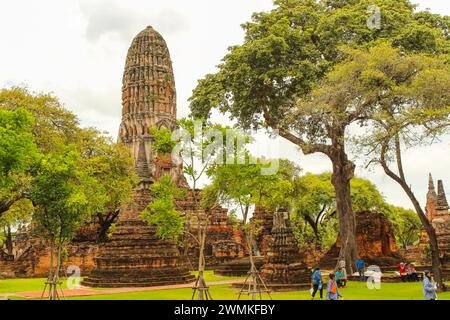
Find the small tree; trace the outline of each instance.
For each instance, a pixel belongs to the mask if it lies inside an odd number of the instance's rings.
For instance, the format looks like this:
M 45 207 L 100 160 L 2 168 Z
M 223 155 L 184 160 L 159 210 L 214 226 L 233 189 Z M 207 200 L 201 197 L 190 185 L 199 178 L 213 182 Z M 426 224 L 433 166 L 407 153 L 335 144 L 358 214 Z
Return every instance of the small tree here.
M 219 203 L 237 206 L 243 216 L 241 226 L 245 235 L 247 249 L 249 253 L 250 263 L 250 270 L 237 299 L 245 292 L 254 300 L 258 297 L 262 298 L 262 293 L 267 293 L 271 299 L 270 293 L 261 277 L 256 267 L 254 259 L 254 240 L 260 231 L 260 221 L 253 219 L 249 221 L 249 215 L 251 207 L 258 205 L 262 205 L 271 209 L 284 204 L 292 191 L 291 181 L 299 174 L 300 168 L 286 160 L 279 160 L 279 169 L 276 173 L 269 175 L 263 174 L 264 168 L 271 165 L 260 159 L 255 159 L 253 164 L 238 164 L 236 163 L 216 166 L 209 171 L 209 176 L 212 180 L 210 187 L 212 193 L 219 195 L 215 197 Z
M 49 300 L 59 299 L 58 286 L 61 286 L 60 275 L 63 248 L 64 244 L 72 238 L 76 231 L 105 200 L 101 198 L 95 190 L 97 185 L 87 171 L 80 171 L 81 165 L 81 158 L 74 146 L 61 146 L 60 152 L 47 154 L 42 160 L 31 190 L 31 197 L 35 210 L 33 217 L 37 233 L 50 242 L 50 268 L 47 282 L 43 292 L 43 296 L 48 285 L 48 296 Z
M 191 188 L 190 192 L 193 200 L 193 212 L 186 212 L 182 214 L 186 216 L 184 227 L 185 255 L 187 250 L 187 237 L 193 238 L 199 248 L 198 267 L 198 275 L 194 289 L 193 299 L 197 293 L 197 299 L 202 300 L 211 298 L 204 276 L 206 262 L 204 253 L 210 215 L 215 208 L 214 196 L 208 190 L 200 191 L 199 186 L 200 180 L 204 177 L 212 165 L 224 160 L 223 143 L 226 138 L 226 129 L 218 125 L 205 124 L 188 119 L 179 120 L 180 129 L 173 133 L 166 129 L 152 129 L 152 134 L 154 138 L 154 149 L 160 154 L 172 153 L 173 161 L 182 160 L 178 165 L 183 165 L 183 172 Z M 163 218 L 169 216 L 177 216 L 176 211 L 170 208 L 170 199 L 161 199 L 152 203 L 155 207 L 144 214 L 147 221 L 158 225 L 163 234 L 167 230 L 174 230 L 169 220 Z M 151 217 L 150 212 L 159 210 L 164 208 L 168 210 L 165 215 L 161 214 Z M 195 218 L 197 235 L 192 234 L 189 229 L 193 218 Z
M 181 198 L 185 193 L 175 185 L 170 176 L 163 176 L 161 179 L 153 184 L 150 189 L 150 193 L 152 197 L 152 202 L 148 205 L 147 209 L 142 212 L 141 216 L 149 225 L 157 227 L 156 235 L 165 240 L 169 239 L 178 242 L 179 237 L 183 234 L 185 219 L 180 212 L 177 211 L 175 201 Z

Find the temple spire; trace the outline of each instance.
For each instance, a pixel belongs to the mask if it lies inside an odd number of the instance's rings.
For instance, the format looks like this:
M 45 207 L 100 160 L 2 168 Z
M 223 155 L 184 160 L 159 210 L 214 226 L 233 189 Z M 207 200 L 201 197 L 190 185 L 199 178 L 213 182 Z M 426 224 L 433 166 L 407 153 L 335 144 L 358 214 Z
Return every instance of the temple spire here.
M 427 198 L 427 202 L 435 202 L 437 197 L 437 195 L 435 189 L 434 181 L 432 176 L 430 172 L 429 176 L 428 189 Z
M 147 160 L 145 145 L 144 139 L 141 139 L 140 143 L 139 144 L 138 154 L 135 167 L 136 167 L 136 171 L 138 176 L 141 181 L 146 181 L 150 180 L 150 172 Z
M 439 212 L 440 213 L 448 213 L 449 208 L 445 193 L 443 183 L 443 181 L 439 179 L 438 184 L 437 204 L 437 209 Z
M 435 190 L 433 178 L 431 173 L 429 173 L 429 177 L 428 190 L 430 192 L 435 192 Z

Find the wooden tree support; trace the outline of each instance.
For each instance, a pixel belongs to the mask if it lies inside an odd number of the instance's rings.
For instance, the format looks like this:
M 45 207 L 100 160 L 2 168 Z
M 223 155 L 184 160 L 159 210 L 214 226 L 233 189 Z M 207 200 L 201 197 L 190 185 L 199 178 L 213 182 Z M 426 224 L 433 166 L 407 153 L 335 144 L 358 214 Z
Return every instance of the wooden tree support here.
M 206 284 L 205 280 L 204 280 L 203 276 L 199 276 L 197 279 L 193 288 L 193 291 L 192 300 L 194 300 L 197 292 L 198 290 L 198 300 L 213 300 L 213 299 L 210 293 L 209 288 Z
M 239 293 L 238 299 L 239 301 L 241 297 L 245 292 L 247 295 L 247 299 L 256 300 L 259 295 L 259 300 L 263 300 L 263 293 L 266 293 L 269 297 L 271 301 L 272 299 L 270 291 L 265 284 L 258 271 L 254 265 L 253 265 L 247 276 Z
M 47 279 L 41 296 L 41 300 L 43 299 L 48 287 L 48 295 L 47 299 L 50 300 L 61 300 L 61 299 L 65 300 L 64 292 L 62 286 L 62 282 L 58 276 L 57 278 L 53 279 Z

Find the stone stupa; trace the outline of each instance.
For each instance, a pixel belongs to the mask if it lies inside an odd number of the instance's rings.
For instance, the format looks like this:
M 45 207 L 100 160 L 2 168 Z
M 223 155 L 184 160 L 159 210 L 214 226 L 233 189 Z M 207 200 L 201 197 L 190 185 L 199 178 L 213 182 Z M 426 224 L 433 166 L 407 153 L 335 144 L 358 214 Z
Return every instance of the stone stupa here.
M 304 258 L 299 252 L 299 248 L 292 229 L 289 214 L 285 209 L 280 209 L 273 215 L 273 225 L 271 233 L 271 237 L 267 252 L 266 262 L 261 269 L 261 276 L 268 288 L 278 291 L 300 290 L 310 287 L 310 279 L 311 273 L 307 265 L 303 262 Z
M 95 259 L 96 267 L 87 279 L 83 280 L 83 285 L 95 287 L 139 287 L 186 283 L 194 280 L 187 267 L 187 263 L 180 253 L 175 243 L 159 239 L 155 233 L 157 228 L 149 227 L 139 216 L 151 200 L 149 187 L 163 175 L 170 175 L 179 186 L 187 185 L 182 173 L 182 167 L 172 164 L 170 157 L 158 155 L 152 148 L 153 139 L 151 133 L 153 127 L 174 130 L 176 126 L 176 94 L 174 77 L 170 55 L 165 41 L 161 35 L 149 26 L 135 37 L 128 52 L 123 79 L 122 98 L 122 121 L 119 132 L 119 140 L 130 148 L 135 164 L 136 171 L 140 181 L 138 187 L 134 190 L 133 201 L 120 215 L 111 240 L 100 248 L 99 254 Z

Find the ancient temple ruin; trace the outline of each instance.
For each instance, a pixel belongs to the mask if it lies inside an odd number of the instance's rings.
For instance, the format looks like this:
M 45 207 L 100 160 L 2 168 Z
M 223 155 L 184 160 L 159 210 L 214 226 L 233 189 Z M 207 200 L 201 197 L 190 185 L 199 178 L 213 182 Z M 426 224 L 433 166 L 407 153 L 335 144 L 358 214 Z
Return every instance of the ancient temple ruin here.
M 427 201 L 425 209 L 427 217 L 435 229 L 440 251 L 443 275 L 446 280 L 450 280 L 450 220 L 449 207 L 444 188 L 443 180 L 438 180 L 437 185 L 437 193 L 436 191 L 434 182 L 431 173 L 429 176 L 429 184 L 427 196 Z M 428 248 L 428 238 L 425 231 L 422 231 L 421 241 L 419 245 L 424 253 L 427 246 Z
M 179 255 L 185 249 L 168 241 L 163 241 L 155 236 L 155 229 L 148 226 L 141 220 L 140 213 L 150 201 L 149 186 L 164 175 L 170 175 L 179 187 L 188 189 L 187 196 L 176 203 L 178 211 L 193 215 L 201 209 L 194 207 L 192 193 L 183 174 L 182 166 L 174 164 L 170 155 L 158 154 L 153 147 L 152 128 L 174 130 L 176 126 L 176 91 L 171 59 L 166 43 L 162 36 L 151 27 L 147 27 L 134 38 L 128 52 L 123 76 L 122 99 L 122 120 L 119 131 L 119 141 L 130 148 L 140 182 L 134 193 L 132 205 L 121 211 L 112 240 L 106 243 L 97 243 L 97 225 L 86 226 L 79 230 L 74 240 L 67 246 L 68 258 L 63 269 L 70 265 L 79 267 L 82 276 L 88 275 L 83 284 L 102 287 L 123 286 L 135 286 L 189 282 L 194 279 L 188 271 L 187 265 L 197 265 L 198 249 L 196 243 L 192 244 L 186 255 Z M 49 248 L 45 242 L 33 235 L 32 227 L 17 234 L 14 242 L 15 252 L 13 257 L 0 256 L 0 277 L 41 277 L 47 275 L 49 264 Z M 208 265 L 214 266 L 246 255 L 242 232 L 233 227 L 227 217 L 227 209 L 217 208 L 211 213 L 206 246 L 206 258 Z M 196 225 L 190 225 L 192 232 Z
M 363 258 L 368 265 L 373 264 L 382 267 L 395 265 L 402 260 L 402 256 L 399 254 L 393 229 L 390 222 L 384 214 L 376 212 L 367 211 L 356 213 L 356 240 L 359 257 Z M 333 269 L 336 267 L 341 245 L 339 236 L 336 242 L 320 260 L 318 264 L 322 268 Z
M 96 267 L 82 284 L 95 287 L 115 287 L 148 286 L 191 282 L 193 278 L 189 272 L 186 260 L 181 256 L 176 243 L 159 239 L 156 235 L 156 227 L 149 227 L 139 216 L 151 200 L 149 186 L 163 175 L 170 175 L 179 186 L 187 186 L 182 173 L 182 168 L 173 164 L 171 159 L 163 159 L 152 148 L 153 139 L 151 133 L 151 127 L 172 129 L 176 128 L 176 91 L 171 59 L 166 43 L 162 36 L 151 27 L 147 27 L 135 37 L 128 52 L 123 79 L 122 98 L 122 121 L 119 132 L 119 140 L 129 147 L 134 159 L 136 171 L 140 181 L 138 187 L 135 191 L 132 203 L 126 211 L 121 213 L 111 241 L 100 248 L 99 256 L 95 258 Z
M 274 213 L 273 220 L 273 225 L 271 233 L 271 237 L 265 263 L 261 269 L 261 276 L 268 287 L 274 290 L 280 290 L 303 289 L 309 287 L 310 283 L 310 272 L 307 266 L 303 261 L 304 259 L 299 252 L 299 248 L 290 223 L 289 213 L 285 210 L 281 209 Z

